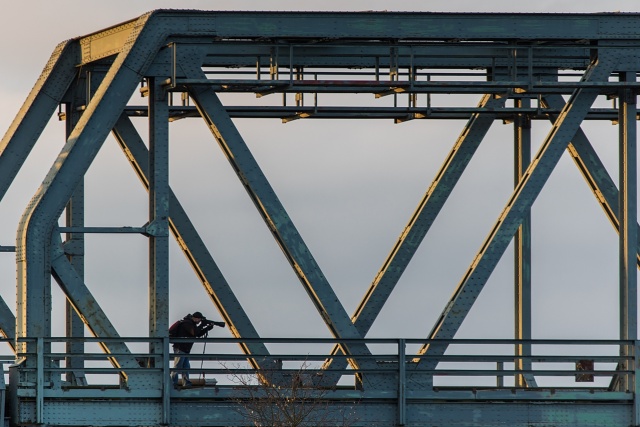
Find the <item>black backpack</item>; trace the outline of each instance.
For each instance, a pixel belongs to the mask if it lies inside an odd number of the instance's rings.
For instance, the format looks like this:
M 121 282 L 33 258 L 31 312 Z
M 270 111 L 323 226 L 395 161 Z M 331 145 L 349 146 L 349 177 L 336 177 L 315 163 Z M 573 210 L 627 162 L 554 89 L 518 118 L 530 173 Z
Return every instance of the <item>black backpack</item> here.
M 177 337 L 178 329 L 179 331 L 180 326 L 184 320 L 185 319 L 181 319 L 172 324 L 169 329 L 169 337 Z

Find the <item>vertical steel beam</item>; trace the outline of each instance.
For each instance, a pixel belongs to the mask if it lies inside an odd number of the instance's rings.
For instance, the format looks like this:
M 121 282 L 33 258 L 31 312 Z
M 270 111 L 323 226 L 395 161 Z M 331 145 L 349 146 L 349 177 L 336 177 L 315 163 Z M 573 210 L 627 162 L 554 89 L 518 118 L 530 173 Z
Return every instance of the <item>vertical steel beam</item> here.
M 406 424 L 406 407 L 407 403 L 406 398 L 406 365 L 407 361 L 406 356 L 406 343 L 405 339 L 399 339 L 398 344 L 398 418 L 397 425 L 402 426 Z
M 232 334 L 237 338 L 259 338 L 259 335 L 207 248 L 176 196 L 169 187 L 169 224 L 171 231 L 205 289 L 221 315 L 227 323 Z M 130 119 L 123 113 L 114 128 L 113 134 L 146 190 L 149 190 L 149 152 Z M 257 368 L 260 364 L 260 360 L 268 357 L 269 351 L 263 343 L 256 342 L 239 343 L 245 354 L 249 355 L 260 356 L 260 359 L 251 359 L 253 366 Z
M 84 345 L 82 341 L 72 340 L 66 343 L 66 352 L 74 356 L 66 358 L 66 363 L 68 367 L 73 368 L 74 372 L 67 372 L 67 381 L 79 385 L 85 384 L 84 374 L 81 373 L 84 363 L 81 356 L 84 352 Z M 66 225 L 69 227 L 84 227 L 84 179 L 77 187 L 73 195 L 66 208 Z M 78 273 L 80 277 L 84 277 L 84 235 L 81 233 L 68 233 L 66 242 L 71 244 L 64 247 L 67 248 L 73 248 L 72 253 L 68 256 L 72 266 Z M 75 311 L 69 301 L 65 301 L 65 306 L 66 328 L 66 337 L 84 337 L 84 324 Z
M 66 343 L 66 352 L 74 356 L 66 358 L 65 365 L 73 370 L 66 372 L 66 379 L 70 384 L 79 385 L 87 384 L 83 373 L 84 361 L 81 356 L 84 352 L 84 343 L 79 340 L 71 340 Z M 84 179 L 82 177 L 65 209 L 65 224 L 69 227 L 84 227 Z M 80 277 L 84 279 L 84 255 L 85 241 L 83 233 L 67 233 L 64 247 L 68 258 L 71 264 Z M 84 324 L 70 302 L 65 300 L 66 336 L 75 338 L 84 336 Z M 76 107 L 78 103 L 65 103 L 65 122 L 66 138 L 68 139 L 79 119 L 80 113 Z M 84 99 L 82 104 L 87 103 Z
M 574 92 L 546 138 L 532 163 L 527 170 L 469 268 L 431 331 L 429 338 L 433 340 L 453 338 L 516 232 L 540 191 L 588 112 L 599 92 L 597 89 L 581 88 Z M 602 54 L 587 70 L 582 78 L 583 82 L 601 82 L 607 80 L 614 66 L 614 59 Z M 446 352 L 447 344 L 431 342 L 422 347 L 418 353 L 439 356 Z M 435 357 L 421 364 L 421 369 L 434 369 L 439 359 Z
M 161 366 L 162 374 L 162 381 L 161 385 L 162 395 L 162 406 L 161 425 L 170 425 L 171 417 L 171 391 L 173 387 L 172 381 L 170 375 L 170 345 L 169 336 L 162 337 L 162 356 L 161 358 L 162 362 Z
M 36 385 L 35 389 L 36 393 L 36 424 L 44 425 L 44 385 L 45 381 L 44 368 L 44 353 L 48 351 L 45 347 L 43 337 L 38 337 L 36 340 Z
M 207 87 L 189 87 L 189 92 L 198 110 L 212 132 L 245 188 L 301 282 L 319 313 L 334 337 L 343 339 L 362 338 L 315 260 L 246 144 L 214 91 Z M 369 356 L 370 352 L 364 344 L 356 343 L 340 343 L 344 354 L 358 356 Z M 349 359 L 357 367 L 376 370 L 377 366 L 371 358 Z M 202 69 L 190 71 L 193 78 L 205 78 Z
M 169 115 L 167 97 L 166 93 L 161 84 L 162 79 L 153 77 L 148 79 L 149 97 L 149 235 L 149 337 L 165 337 L 168 333 L 169 323 L 169 253 L 168 240 L 169 230 L 168 226 L 169 208 L 169 163 L 168 142 L 169 136 L 168 121 Z M 153 350 L 161 351 L 161 347 Z
M 515 307 L 514 318 L 515 340 L 531 340 L 531 212 L 528 208 L 523 217 L 523 220 L 514 237 L 514 268 L 515 278 L 514 301 Z M 514 122 L 514 188 L 517 186 L 531 162 L 531 121 L 529 117 L 523 114 L 518 114 Z M 531 345 L 526 343 L 517 343 L 515 347 L 515 371 L 531 371 L 531 363 L 528 359 L 531 355 Z M 530 386 L 535 387 L 535 381 L 532 376 L 525 373 L 516 373 L 515 378 L 515 386 L 520 387 Z M 531 102 L 530 98 L 516 98 L 514 107 L 521 108 L 530 108 Z
M 620 281 L 620 340 L 637 340 L 637 241 L 638 237 L 637 224 L 637 148 L 636 95 L 632 89 L 623 89 L 620 94 L 619 113 L 619 181 L 620 185 L 619 204 L 620 236 L 619 235 L 620 267 L 619 277 Z M 621 356 L 625 357 L 622 362 L 624 370 L 632 370 L 631 362 L 625 358 L 633 355 L 633 350 L 628 346 L 621 346 Z M 623 391 L 630 391 L 635 389 L 629 375 L 623 375 L 619 384 Z M 636 82 L 636 71 L 630 72 L 620 72 L 620 80 L 626 82 Z
M 636 339 L 633 342 L 633 369 L 632 367 L 633 375 L 633 387 L 634 385 L 633 393 L 634 397 L 633 404 L 633 415 L 632 417 L 633 421 L 632 425 L 639 425 L 640 421 L 640 362 L 639 364 L 640 356 L 640 341 Z

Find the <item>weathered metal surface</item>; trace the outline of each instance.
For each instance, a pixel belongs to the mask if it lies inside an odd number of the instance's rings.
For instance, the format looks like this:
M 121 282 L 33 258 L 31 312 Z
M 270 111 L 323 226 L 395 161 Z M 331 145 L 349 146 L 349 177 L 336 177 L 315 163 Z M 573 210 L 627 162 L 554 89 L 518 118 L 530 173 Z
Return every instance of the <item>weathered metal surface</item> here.
M 174 390 L 169 388 L 168 293 L 168 230 L 172 231 L 211 299 L 227 321 L 252 370 L 300 358 L 270 354 L 198 233 L 169 187 L 169 121 L 197 117 L 208 126 L 333 337 L 334 351 L 312 360 L 324 361 L 325 385 L 335 385 L 342 375 L 355 382 L 326 396 L 326 402 L 338 411 L 357 402 L 355 425 L 523 426 L 564 426 L 637 425 L 640 411 L 638 396 L 636 269 L 638 263 L 636 141 L 636 75 L 640 68 L 640 14 L 532 14 L 199 12 L 158 10 L 122 24 L 59 44 L 29 97 L 0 143 L 0 197 L 5 194 L 58 104 L 67 104 L 67 142 L 17 226 L 17 247 L 1 246 L 0 251 L 17 251 L 17 316 L 0 300 L 0 328 L 5 336 L 16 339 L 15 349 L 23 359 L 11 371 L 12 421 L 17 425 L 183 425 L 214 426 L 247 424 L 237 412 L 238 390 L 232 387 Z M 286 122 L 311 118 L 389 118 L 398 123 L 418 119 L 464 119 L 469 120 L 354 314 L 350 318 L 233 122 L 232 117 L 274 117 Z M 620 342 L 604 344 L 620 349 L 614 356 L 586 354 L 583 359 L 609 365 L 583 373 L 611 378 L 612 388 L 537 387 L 537 377 L 575 377 L 575 373 L 541 366 L 546 363 L 576 364 L 572 358 L 533 354 L 530 315 L 530 209 L 564 151 L 569 152 L 620 236 Z M 429 335 L 418 354 L 405 354 L 407 342 L 400 340 L 392 357 L 375 354 L 365 337 L 494 120 L 516 121 L 515 191 Z M 138 357 L 131 353 L 83 281 L 84 232 L 140 233 L 149 238 L 149 353 Z M 149 223 L 141 227 L 84 227 L 82 178 L 111 130 L 149 193 Z M 472 353 L 455 358 L 445 352 L 516 232 L 516 341 L 507 343 L 511 353 L 489 356 Z M 63 355 L 51 353 L 51 278 L 58 280 L 69 301 L 92 332 L 102 344 L 114 366 L 91 372 L 117 376 L 117 385 L 93 387 L 67 374 L 92 370 L 86 362 L 97 358 L 72 339 Z M 614 120 L 620 127 L 619 191 L 581 129 L 584 120 Z M 527 151 L 531 141 L 526 124 L 541 119 L 552 121 L 552 128 L 530 165 Z M 334 95 L 369 93 L 372 99 L 393 99 L 393 106 L 342 106 L 331 103 Z M 483 100 L 476 106 L 431 106 L 431 94 L 480 94 Z M 223 105 L 218 94 L 246 92 L 267 100 L 264 105 Z M 491 376 L 492 386 L 443 387 L 433 381 L 458 376 L 474 379 Z M 149 150 L 127 117 L 149 117 Z M 145 106 L 128 105 L 141 82 L 150 102 Z M 593 107 L 596 98 L 619 97 L 621 106 L 607 109 Z M 68 315 L 69 335 L 80 336 L 82 328 L 74 315 Z M 442 367 L 444 363 L 473 363 L 465 371 Z M 58 220 L 66 206 L 68 226 L 58 229 Z M 169 105 L 178 93 L 185 97 L 183 106 Z M 504 387 L 505 376 L 516 378 L 516 387 Z M 70 363 L 62 368 L 56 363 L 60 357 Z M 59 232 L 70 233 L 63 245 Z M 86 97 L 77 91 L 87 85 Z

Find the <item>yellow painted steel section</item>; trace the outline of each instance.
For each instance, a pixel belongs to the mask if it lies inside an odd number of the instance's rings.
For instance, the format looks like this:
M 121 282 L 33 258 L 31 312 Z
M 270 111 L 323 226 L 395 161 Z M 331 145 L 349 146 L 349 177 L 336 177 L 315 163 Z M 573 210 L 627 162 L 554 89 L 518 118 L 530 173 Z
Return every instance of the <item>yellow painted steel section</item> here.
M 119 53 L 121 51 L 132 32 L 138 20 L 133 20 L 117 26 L 112 27 L 108 29 L 82 37 L 79 41 L 81 48 L 81 64 L 85 64 L 94 61 Z

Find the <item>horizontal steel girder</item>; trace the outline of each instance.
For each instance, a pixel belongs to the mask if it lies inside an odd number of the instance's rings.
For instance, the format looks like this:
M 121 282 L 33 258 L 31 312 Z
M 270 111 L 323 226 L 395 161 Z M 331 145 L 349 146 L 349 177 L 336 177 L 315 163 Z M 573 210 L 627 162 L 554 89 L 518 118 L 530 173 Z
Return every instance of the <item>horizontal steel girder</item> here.
M 467 120 L 474 114 L 487 114 L 493 116 L 498 120 L 513 121 L 518 114 L 526 115 L 532 120 L 541 120 L 548 121 L 550 115 L 559 114 L 561 110 L 549 108 L 521 108 L 503 107 L 497 110 L 492 110 L 480 107 L 365 107 L 349 107 L 324 105 L 318 106 L 311 105 L 293 106 L 275 106 L 225 105 L 225 109 L 231 118 L 272 118 L 281 119 L 285 122 L 300 119 L 391 119 L 401 122 L 416 119 L 451 120 Z M 601 120 L 614 121 L 618 120 L 618 114 L 616 109 L 606 108 L 591 108 L 584 120 Z M 192 106 L 172 106 L 170 110 L 170 120 L 177 120 L 186 118 L 201 117 L 196 108 Z M 147 117 L 147 106 L 136 106 L 132 105 L 126 107 L 125 112 L 129 117 Z
M 407 93 L 481 94 L 490 93 L 501 93 L 508 90 L 535 95 L 545 93 L 571 94 L 577 88 L 598 89 L 600 94 L 616 93 L 620 89 L 626 88 L 633 89 L 640 89 L 640 83 L 598 82 L 535 82 L 530 80 L 508 81 L 483 81 L 459 79 L 452 81 L 406 81 L 344 80 L 317 81 L 309 80 L 247 80 L 215 79 L 176 79 L 175 84 L 178 91 L 184 91 L 185 86 L 209 86 L 217 92 L 254 92 L 258 94 L 287 93 L 371 93 L 379 97 L 396 94 Z
M 597 393 L 590 399 L 578 398 L 588 393 L 568 393 L 558 392 L 559 398 L 553 397 L 553 404 L 549 404 L 550 394 L 530 391 L 531 401 L 524 401 L 508 396 L 511 392 L 503 393 L 478 391 L 477 393 L 449 392 L 410 395 L 407 400 L 406 415 L 407 425 L 418 425 L 493 427 L 506 424 L 516 427 L 529 427 L 533 425 L 545 427 L 575 427 L 630 426 L 632 418 L 632 405 L 629 394 L 615 393 L 619 400 L 603 401 L 597 398 Z M 121 398 L 87 400 L 64 398 L 61 392 L 47 391 L 47 398 L 42 421 L 48 425 L 83 426 L 100 422 L 100 425 L 160 425 L 161 406 L 157 390 L 147 391 L 147 397 L 131 392 Z M 172 391 L 171 418 L 170 426 L 211 427 L 241 426 L 248 425 L 238 404 L 238 394 L 221 392 L 210 391 L 193 400 L 187 397 L 196 395 L 187 391 Z M 326 402 L 327 408 L 336 412 L 348 410 L 350 416 L 349 425 L 353 427 L 366 427 L 374 425 L 388 427 L 397 425 L 395 398 L 382 395 L 376 397 L 356 392 L 339 392 L 332 392 Z M 25 425 L 35 414 L 35 404 L 25 399 L 19 414 L 14 414 L 14 422 Z M 457 401 L 456 397 L 465 394 L 471 401 L 463 402 Z M 73 390 L 64 393 L 73 395 Z
M 554 41 L 568 43 L 587 49 L 591 47 L 588 41 L 621 40 L 640 40 L 640 33 L 637 14 L 493 14 L 366 12 L 338 13 L 308 12 L 214 12 L 167 10 L 158 10 L 149 14 L 148 21 L 151 26 L 163 27 L 165 34 L 181 37 L 196 37 L 220 40 L 247 40 L 251 42 L 274 39 L 283 40 L 293 45 L 326 40 L 344 39 L 355 42 L 373 40 L 394 40 L 399 43 L 411 41 L 492 41 L 535 40 L 539 43 Z M 140 24 L 139 20 L 132 20 L 117 26 L 76 39 L 82 47 L 82 64 L 117 54 Z

